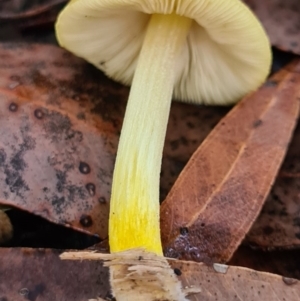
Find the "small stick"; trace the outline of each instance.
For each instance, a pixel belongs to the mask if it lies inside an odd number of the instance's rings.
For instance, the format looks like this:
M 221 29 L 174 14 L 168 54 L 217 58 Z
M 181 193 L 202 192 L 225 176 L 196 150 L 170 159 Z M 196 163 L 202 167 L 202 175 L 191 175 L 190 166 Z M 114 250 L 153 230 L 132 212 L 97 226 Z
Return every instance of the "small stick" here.
M 202 291 L 198 288 L 182 288 L 181 283 L 168 263 L 167 258 L 142 249 L 132 249 L 121 252 L 107 254 L 97 253 L 93 251 L 89 252 L 85 251 L 81 252 L 66 252 L 61 254 L 60 258 L 64 260 L 104 260 L 104 265 L 110 268 L 110 283 L 112 288 L 113 294 L 118 301 L 132 300 L 153 301 L 187 301 L 186 296 L 193 293 L 198 293 Z

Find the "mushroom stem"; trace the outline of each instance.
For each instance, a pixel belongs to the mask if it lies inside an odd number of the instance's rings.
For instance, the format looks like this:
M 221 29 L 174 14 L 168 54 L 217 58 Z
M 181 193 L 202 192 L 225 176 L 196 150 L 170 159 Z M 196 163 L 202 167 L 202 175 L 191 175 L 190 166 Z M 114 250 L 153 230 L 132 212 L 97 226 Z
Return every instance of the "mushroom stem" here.
M 134 76 L 130 92 L 119 143 L 113 178 L 112 193 L 110 207 L 109 232 L 109 240 L 111 253 L 138 247 L 142 247 L 157 254 L 162 255 L 159 220 L 159 183 L 162 155 L 173 90 L 176 59 L 179 54 L 186 39 L 191 23 L 191 19 L 174 14 L 167 15 L 153 14 L 150 19 Z

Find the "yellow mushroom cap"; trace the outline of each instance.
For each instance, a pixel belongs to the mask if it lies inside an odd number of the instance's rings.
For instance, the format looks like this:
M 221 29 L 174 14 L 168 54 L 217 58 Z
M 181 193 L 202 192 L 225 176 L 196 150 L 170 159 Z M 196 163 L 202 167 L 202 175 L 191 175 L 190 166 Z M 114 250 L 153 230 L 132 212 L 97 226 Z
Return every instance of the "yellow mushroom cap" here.
M 221 105 L 234 103 L 249 92 L 255 90 L 265 79 L 269 72 L 271 61 L 271 53 L 269 41 L 262 26 L 247 6 L 239 0 L 73 0 L 65 8 L 59 16 L 56 25 L 57 38 L 61 46 L 96 66 L 110 77 L 127 85 L 131 84 L 148 23 L 151 14 L 167 14 L 176 13 L 194 20 L 182 50 L 176 62 L 176 71 L 174 87 L 174 97 L 179 100 L 200 103 Z

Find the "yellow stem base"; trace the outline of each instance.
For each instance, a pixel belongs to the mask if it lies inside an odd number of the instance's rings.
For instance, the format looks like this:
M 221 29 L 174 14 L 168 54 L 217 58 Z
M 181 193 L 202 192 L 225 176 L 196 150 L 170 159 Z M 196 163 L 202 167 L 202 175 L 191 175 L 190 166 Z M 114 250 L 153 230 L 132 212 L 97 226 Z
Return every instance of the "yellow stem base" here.
M 186 38 L 191 22 L 188 18 L 173 14 L 169 15 L 156 15 L 151 17 L 135 73 L 128 102 L 121 135 L 118 150 L 113 179 L 109 227 L 109 242 L 111 251 L 116 252 L 141 247 L 158 254 L 162 254 L 162 249 L 160 237 L 159 214 L 159 178 L 161 166 L 162 153 L 174 83 L 174 71 L 176 58 L 179 53 Z

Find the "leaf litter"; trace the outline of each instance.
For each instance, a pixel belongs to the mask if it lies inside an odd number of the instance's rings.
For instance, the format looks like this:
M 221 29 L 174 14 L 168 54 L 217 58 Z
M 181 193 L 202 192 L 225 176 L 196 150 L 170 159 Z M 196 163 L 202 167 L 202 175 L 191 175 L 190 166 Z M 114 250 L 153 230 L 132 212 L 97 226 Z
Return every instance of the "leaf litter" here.
M 187 113 L 189 111 L 191 112 L 183 115 L 189 116 L 193 121 L 197 120 L 197 113 L 194 112 L 199 110 L 199 112 L 205 110 L 203 111 L 207 110 L 207 113 L 201 113 L 199 114 L 205 118 L 205 116 L 210 116 L 209 115 L 213 118 L 208 118 L 206 117 L 208 123 L 207 128 L 202 129 L 198 127 L 198 122 L 196 122 L 196 127 L 191 126 L 190 122 L 185 123 L 187 124 L 189 128 L 189 132 L 194 130 L 193 134 L 191 136 L 195 135 L 194 136 L 192 140 L 190 140 L 190 135 L 188 139 L 181 135 L 177 138 L 169 140 L 173 143 L 171 144 L 166 146 L 165 151 L 166 156 L 167 158 L 169 152 L 168 148 L 173 151 L 170 151 L 171 156 L 166 161 L 165 166 L 172 166 L 172 161 L 177 164 L 173 165 L 176 166 L 171 172 L 168 170 L 164 173 L 163 171 L 162 176 L 162 183 L 163 181 L 162 190 L 162 196 L 164 193 L 166 194 L 169 188 L 172 184 L 172 181 L 174 181 L 177 175 L 183 167 L 185 162 L 190 154 L 195 150 L 197 146 L 199 140 L 199 144 L 205 137 L 206 133 L 208 133 L 212 127 L 216 124 L 221 117 L 226 113 L 227 109 L 212 108 L 194 107 L 190 107 L 190 109 L 187 109 Z M 32 92 L 31 90 L 35 90 L 35 85 L 37 84 L 39 85 L 39 89 L 42 85 L 43 89 L 39 90 L 43 93 L 34 94 L 34 97 L 39 98 L 44 102 L 46 99 L 47 107 L 48 105 L 52 108 L 50 109 L 55 109 L 52 107 L 53 103 L 52 104 L 54 98 L 55 100 L 55 97 L 59 96 L 58 99 L 60 99 L 61 95 L 54 93 L 54 97 L 53 95 L 51 102 L 49 99 L 47 102 L 47 97 L 44 96 L 48 93 L 51 94 L 52 92 L 51 88 L 52 89 L 51 85 L 54 83 L 54 85 L 63 83 L 63 87 L 62 89 L 60 85 L 60 94 L 67 94 L 66 98 L 72 98 L 72 100 L 76 102 L 80 101 L 79 107 L 83 107 L 83 110 L 86 110 L 88 106 L 89 108 L 88 110 L 91 110 L 88 104 L 82 104 L 85 102 L 90 102 L 86 100 L 88 99 L 87 98 L 85 93 L 87 89 L 83 92 L 84 96 L 85 97 L 80 97 L 82 96 L 81 94 L 82 90 L 78 89 L 78 85 L 71 87 L 70 91 L 68 91 L 69 87 L 67 82 L 61 81 L 61 79 L 57 80 L 55 80 L 55 75 L 56 77 L 57 73 L 53 73 L 51 77 L 47 77 L 48 73 L 50 72 L 45 71 L 46 75 L 41 79 L 43 80 L 37 80 L 37 82 L 35 77 L 33 81 L 34 85 L 32 85 L 30 89 L 27 81 L 27 85 L 25 89 L 23 90 L 24 87 L 22 81 L 20 84 L 19 77 L 14 77 L 10 79 L 14 82 L 10 84 L 9 89 L 14 91 L 17 87 L 18 93 L 22 94 L 21 95 L 21 98 L 24 97 L 22 100 L 24 100 L 24 98 L 28 100 L 32 98 L 30 94 L 28 94 L 28 91 Z M 101 76 L 101 73 L 96 73 L 93 69 L 89 68 L 86 67 L 86 63 L 81 65 L 81 61 L 73 58 L 69 55 L 65 53 L 64 54 L 63 56 L 65 60 L 66 58 L 66 62 L 62 63 L 63 64 L 59 63 L 58 64 L 61 68 L 66 67 L 63 65 L 67 65 L 68 60 L 72 60 L 74 63 L 75 68 L 74 69 L 73 72 L 71 69 L 70 73 L 77 71 L 77 74 L 80 74 L 82 78 L 82 74 L 88 74 L 88 76 L 92 74 L 92 75 L 94 75 L 89 77 L 94 79 L 90 80 L 95 82 L 96 82 L 96 87 L 99 83 L 99 77 L 97 81 L 95 81 L 94 76 L 98 77 L 99 75 L 100 74 L 101 82 L 103 79 L 104 86 L 107 87 L 105 86 L 112 87 L 109 85 L 111 85 L 110 81 L 105 78 L 106 77 Z M 296 296 L 299 294 L 298 282 L 296 280 L 288 278 L 284 279 L 283 279 L 279 276 L 274 275 L 270 275 L 271 277 L 272 278 L 267 278 L 267 283 L 268 281 L 272 284 L 278 285 L 279 288 L 282 283 L 280 282 L 275 282 L 281 280 L 284 284 L 289 286 L 293 286 L 294 290 L 293 295 L 286 294 L 286 291 L 284 287 L 282 290 L 282 295 L 278 295 L 278 298 L 282 297 L 282 299 L 289 296 L 289 300 L 298 300 L 300 296 Z M 32 288 L 32 286 L 28 288 L 24 286 L 18 290 L 18 295 L 14 295 L 15 298 L 13 299 L 17 301 L 19 296 L 23 299 L 19 300 L 23 300 L 25 295 L 25 297 L 35 298 L 39 295 L 39 298 L 43 298 L 49 291 L 45 290 L 43 285 L 37 285 Z M 116 92 L 117 96 L 118 100 L 122 103 L 127 98 L 126 93 L 127 93 L 127 89 L 119 86 L 116 84 L 112 84 L 113 88 L 114 89 L 110 91 L 105 95 L 110 95 L 111 91 Z M 105 119 L 102 113 L 105 111 L 106 106 L 110 106 L 106 103 L 104 104 L 100 102 L 100 104 L 99 108 L 98 105 L 94 106 L 95 103 L 91 104 L 93 108 L 97 107 L 98 108 L 94 110 L 97 111 L 96 115 L 100 115 L 101 115 L 100 120 L 101 118 Z M 17 51 L 19 57 L 22 57 L 24 50 L 24 49 L 29 50 L 35 49 L 38 53 L 37 48 L 34 47 L 37 45 L 27 45 L 25 48 L 24 45 Z M 100 273 L 102 276 L 97 277 L 97 286 L 99 289 L 99 284 L 100 282 L 100 287 L 102 287 L 102 281 L 106 281 L 108 280 L 106 275 Z M 40 274 L 46 274 L 45 279 L 49 281 L 48 274 L 44 272 L 50 269 L 48 267 L 52 265 L 52 261 L 53 260 L 49 261 L 45 268 L 41 269 L 42 273 Z M 242 300 L 250 300 L 250 298 L 254 299 L 254 296 L 259 297 L 261 292 L 259 291 L 254 293 L 255 295 L 251 294 L 251 292 L 248 292 L 248 295 Z M 118 112 L 115 116 L 117 117 L 114 121 L 114 125 L 116 129 L 119 126 L 118 121 L 120 120 L 118 117 L 120 113 L 123 117 L 123 113 Z M 214 265 L 210 267 L 212 271 L 216 274 L 228 275 L 228 269 L 225 269 L 227 273 L 217 273 L 216 270 L 216 265 Z M 13 252 L 18 252 L 19 249 L 2 249 L 1 252 L 6 251 L 11 254 L 10 255 L 14 256 Z M 214 296 L 218 296 L 218 292 L 216 292 L 213 290 L 209 291 L 209 285 L 207 285 L 208 291 L 207 290 L 209 298 L 214 294 Z M 50 47 L 47 53 L 52 53 L 50 54 L 52 55 L 48 56 L 48 59 L 54 55 L 55 58 L 56 52 L 56 51 L 60 52 L 58 50 L 54 51 L 52 47 Z M 64 106 L 59 100 L 58 103 L 54 106 L 56 111 L 57 110 L 56 105 L 61 109 L 61 105 L 65 111 L 68 106 L 68 105 Z M 24 254 L 21 254 L 22 260 L 27 259 L 31 260 L 30 257 L 30 252 L 32 252 L 28 249 L 27 257 L 26 255 L 24 258 Z M 184 110 L 189 107 L 187 106 L 188 107 L 183 106 L 182 108 L 181 104 L 175 104 L 175 107 L 179 108 L 178 109 L 178 111 Z M 88 290 L 85 289 L 80 285 L 83 283 L 79 282 L 82 283 L 77 285 L 81 293 L 86 293 Z M 239 271 L 240 268 L 235 269 L 235 267 L 230 267 L 229 272 L 231 268 L 235 275 L 238 275 Z M 12 271 L 12 272 L 17 269 L 18 271 L 22 270 L 21 266 L 16 266 L 16 269 L 12 268 L 12 264 L 10 267 Z M 26 63 L 27 59 L 23 60 L 25 61 L 22 61 L 21 65 L 28 67 L 29 65 L 30 64 Z M 6 45 L 4 48 L 7 50 L 11 50 L 15 47 Z M 108 292 L 107 294 L 102 294 L 103 298 L 109 298 L 111 297 Z M 182 272 L 183 271 L 179 269 L 183 267 L 181 266 L 177 266 L 173 269 L 179 270 L 181 274 Z M 32 75 L 34 75 L 34 73 L 30 74 L 27 74 L 27 78 L 32 80 Z M 180 122 L 179 124 L 174 121 L 174 125 L 176 123 L 176 127 L 174 128 L 180 129 Z M 41 66 L 43 66 L 43 62 L 41 65 L 41 61 L 39 61 L 40 65 L 36 64 L 36 68 L 38 66 L 40 71 Z M 38 262 L 35 257 L 34 262 L 29 263 L 33 266 Z M 245 275 L 247 280 L 248 279 L 249 280 L 248 274 L 245 274 L 241 273 L 242 277 L 242 279 Z M 68 284 L 65 284 L 62 288 L 66 287 L 66 293 L 70 293 L 67 288 Z M 233 300 L 231 299 L 236 297 L 236 295 L 230 295 L 228 300 Z M 16 280 L 12 282 L 15 287 L 15 283 L 22 283 L 19 281 L 15 279 Z M 98 89 L 105 94 L 106 90 L 102 88 Z M 95 128 L 95 121 L 94 119 L 92 123 L 91 121 L 91 127 L 94 126 Z M 92 84 L 87 81 L 88 83 L 88 87 L 92 89 L 93 91 L 93 88 L 91 88 Z M 4 270 L 5 272 L 0 274 L 6 275 L 9 275 L 5 269 Z M 207 280 L 207 275 L 203 276 L 203 281 Z M 87 276 L 82 273 L 82 275 L 85 279 L 89 278 Z M 6 58 L 2 61 L 2 62 L 5 66 Z M 122 110 L 122 105 L 118 108 L 121 112 Z M 183 264 L 186 262 L 182 261 L 181 261 L 177 263 Z M 255 273 L 252 275 L 259 274 L 260 276 L 260 273 L 253 271 Z M 108 286 L 104 284 L 106 291 L 108 288 Z M 173 120 L 179 119 L 181 123 L 182 122 L 179 118 L 173 118 Z M 21 46 L 19 45 L 13 45 L 17 48 Z M 32 52 L 30 55 L 28 52 L 28 57 L 32 56 Z M 218 266 L 219 268 L 226 267 L 227 266 L 222 266 Z M 215 299 L 206 299 L 209 300 L 215 300 L 216 297 L 212 297 Z M 96 116 L 95 119 L 97 120 L 100 116 Z M 179 144 L 179 147 L 177 147 L 177 152 L 175 151 L 174 153 L 174 151 Z M 73 286 L 70 290 L 75 291 Z M 199 279 L 201 278 L 196 278 L 198 279 L 197 284 L 198 284 L 200 280 Z M 224 279 L 226 283 L 227 283 L 228 279 Z M 248 288 L 245 283 L 244 288 Z M 5 282 L 7 283 L 6 279 L 10 279 L 9 278 L 5 278 Z M 44 299 L 47 300 L 51 300 L 54 298 L 49 298 L 51 299 Z M 43 258 L 48 257 L 43 255 L 42 255 Z M 200 133 L 202 130 L 205 134 Z M 19 96 L 15 98 L 19 100 Z M 96 99 L 96 104 L 99 104 L 99 101 L 98 103 Z M 106 115 L 107 118 L 110 119 L 110 117 Z M 171 180 L 169 180 L 169 176 L 171 176 Z M 2 265 L 1 270 L 2 271 L 3 271 L 3 267 Z M 28 267 L 24 270 L 28 271 Z M 119 91 L 122 90 L 122 91 L 119 95 Z M 92 112 L 91 115 L 92 115 L 96 112 Z M 69 301 L 69 298 L 64 299 Z M 47 63 L 46 65 L 46 69 L 48 67 Z M 71 110 L 73 115 L 75 113 Z M 172 131 L 172 126 L 170 131 L 171 133 Z M 165 180 L 164 179 L 164 175 L 166 175 Z M 31 250 L 35 253 L 37 251 Z M 197 266 L 197 271 L 199 268 L 199 266 Z M 75 272 L 75 274 L 79 273 L 81 272 Z M 260 278 L 259 282 L 264 280 L 262 280 Z M 95 283 L 94 285 L 94 289 L 96 287 Z M 202 300 L 206 300 L 205 297 L 204 299 L 200 299 Z M 5 88 L 9 88 L 6 85 Z M 67 89 L 65 89 L 65 86 L 67 86 Z M 194 264 L 192 263 L 188 263 L 192 265 Z M 194 272 L 192 272 L 192 275 L 194 275 Z M 93 297 L 95 297 L 95 294 L 93 294 Z M 227 300 L 228 299 L 221 299 L 223 300 Z M 189 153 L 189 154 L 187 157 L 187 153 Z M 53 82 L 52 77 L 54 78 Z M 72 109 L 74 108 L 71 105 Z M 40 266 L 40 263 L 37 264 Z M 95 266 L 95 263 L 92 265 Z M 79 267 L 82 268 L 82 265 Z M 54 276 L 57 277 L 57 274 Z M 298 299 L 293 299 L 293 298 L 297 298 Z M 41 47 L 45 47 L 47 46 L 43 46 Z M 62 51 L 60 55 L 63 53 Z M 79 67 L 79 69 L 76 68 L 77 67 Z M 79 82 L 80 82 L 81 78 L 80 78 Z M 1 84 L 1 80 L 0 78 L 0 82 Z M 23 94 L 25 94 L 25 98 L 24 96 Z M 172 117 L 171 115 L 171 119 L 172 121 Z M 49 252 L 53 252 L 51 251 L 49 250 Z M 62 270 L 66 270 L 68 269 L 64 269 Z M 24 273 L 20 273 L 20 275 L 22 274 Z M 248 297 L 249 295 L 249 299 L 247 299 Z M 265 274 L 268 275 L 269 277 L 269 274 Z M 206 281 L 209 283 L 211 282 Z M 51 93 L 48 92 L 51 91 Z M 169 163 L 168 161 L 170 159 Z M 252 283 L 251 280 L 250 283 Z M 227 290 L 227 288 L 224 289 Z M 0 297 L 2 297 L 1 294 Z M 45 49 L 40 49 L 43 50 Z M 84 76 L 83 79 L 84 81 Z M 74 104 L 73 102 L 72 105 Z M 112 136 L 114 135 L 113 133 Z M 183 153 L 186 152 L 185 154 Z M 68 224 L 67 222 L 66 225 Z M 60 262 L 59 265 L 60 267 Z M 42 282 L 41 280 L 40 283 Z M 63 294 L 65 293 L 64 291 Z M 259 296 L 256 295 L 258 294 Z M 197 300 L 199 299 L 194 299 Z
M 0 255 L 2 259 L 0 278 L 0 300 L 6 300 L 23 301 L 23 299 L 44 301 L 53 300 L 66 300 L 83 301 L 99 298 L 112 301 L 108 279 L 108 268 L 103 266 L 103 262 L 86 260 L 76 261 L 58 259 L 61 251 L 45 249 L 43 250 L 9 248 L 0 250 Z M 216 271 L 214 265 L 170 259 L 169 263 L 185 289 L 201 286 L 201 292 L 189 296 L 190 301 L 209 301 L 216 300 L 229 301 L 236 300 L 247 301 L 259 299 L 264 300 L 281 300 L 298 301 L 300 296 L 300 284 L 298 280 L 240 267 L 228 266 L 225 272 Z M 71 278 L 67 275 L 75 275 Z

